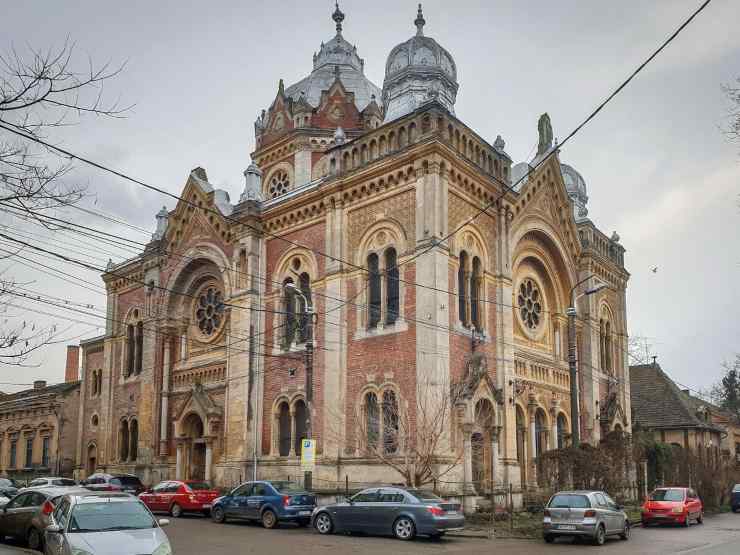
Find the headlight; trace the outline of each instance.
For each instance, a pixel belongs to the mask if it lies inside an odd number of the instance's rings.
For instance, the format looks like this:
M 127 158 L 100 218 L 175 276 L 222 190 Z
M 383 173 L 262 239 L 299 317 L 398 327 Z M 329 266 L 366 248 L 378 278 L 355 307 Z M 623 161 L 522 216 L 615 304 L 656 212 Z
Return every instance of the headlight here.
M 672 513 L 676 514 L 680 514 L 684 512 L 684 511 L 683 507 L 673 507 L 672 509 Z
M 159 545 L 152 554 L 153 555 L 172 555 L 172 552 L 171 547 L 168 541 L 165 541 L 165 542 Z

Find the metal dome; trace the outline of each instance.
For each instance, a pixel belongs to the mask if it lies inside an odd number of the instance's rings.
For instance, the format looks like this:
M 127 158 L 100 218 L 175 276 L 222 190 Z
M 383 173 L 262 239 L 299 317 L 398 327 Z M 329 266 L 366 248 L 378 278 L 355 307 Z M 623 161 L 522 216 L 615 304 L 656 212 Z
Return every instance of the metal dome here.
M 586 183 L 580 173 L 571 166 L 567 164 L 561 163 L 560 165 L 564 183 L 568 194 L 574 202 L 574 208 L 576 220 L 579 221 L 587 218 L 588 213 L 587 206 L 588 199 Z

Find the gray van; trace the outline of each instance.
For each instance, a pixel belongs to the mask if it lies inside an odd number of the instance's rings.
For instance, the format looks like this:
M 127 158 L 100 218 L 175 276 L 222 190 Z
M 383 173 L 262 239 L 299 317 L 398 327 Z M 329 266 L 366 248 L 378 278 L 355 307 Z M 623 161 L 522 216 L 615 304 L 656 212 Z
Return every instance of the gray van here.
M 543 531 L 544 540 L 548 543 L 552 543 L 557 536 L 568 536 L 576 538 L 586 538 L 596 545 L 603 545 L 607 536 L 618 536 L 623 540 L 628 540 L 630 536 L 630 522 L 622 507 L 613 501 L 606 493 L 599 491 L 562 491 L 552 496 L 544 510 Z

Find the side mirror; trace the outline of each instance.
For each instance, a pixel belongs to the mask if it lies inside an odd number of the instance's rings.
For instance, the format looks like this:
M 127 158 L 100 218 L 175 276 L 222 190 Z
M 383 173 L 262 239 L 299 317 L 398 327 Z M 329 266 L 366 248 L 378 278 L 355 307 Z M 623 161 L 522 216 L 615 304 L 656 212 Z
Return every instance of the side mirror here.
M 160 519 L 159 518 L 158 523 L 160 527 L 165 527 L 169 525 L 170 524 L 170 520 L 168 519 Z
M 50 533 L 55 534 L 61 533 L 62 530 L 60 526 L 55 524 L 50 524 L 45 528 L 46 532 Z

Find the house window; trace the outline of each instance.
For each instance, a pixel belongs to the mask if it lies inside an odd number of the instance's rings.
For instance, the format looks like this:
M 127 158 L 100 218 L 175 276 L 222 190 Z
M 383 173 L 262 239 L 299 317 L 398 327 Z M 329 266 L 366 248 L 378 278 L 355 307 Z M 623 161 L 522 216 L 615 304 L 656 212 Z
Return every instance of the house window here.
M 368 256 L 367 260 L 369 275 L 369 305 L 368 328 L 375 328 L 379 324 L 381 317 L 382 303 L 381 280 L 381 276 L 379 268 L 379 258 L 377 254 L 373 253 Z
M 26 450 L 25 467 L 28 468 L 32 467 L 33 462 L 33 452 L 34 438 L 26 438 Z
M 127 349 L 126 362 L 126 377 L 131 376 L 134 372 L 135 350 L 135 336 L 134 325 L 130 324 L 127 327 L 127 336 L 126 345 Z
M 136 325 L 135 332 L 135 354 L 136 352 L 135 361 L 134 373 L 140 374 L 142 370 L 143 362 L 143 322 L 139 321 Z
M 459 257 L 459 265 L 457 278 L 458 294 L 458 314 L 460 323 L 465 327 L 472 327 L 478 331 L 483 331 L 483 321 L 481 305 L 482 299 L 482 278 L 483 272 L 480 257 L 470 255 L 465 251 L 461 251 Z
M 299 295 L 296 303 L 299 314 L 299 335 L 301 343 L 305 343 L 308 339 L 310 328 L 308 309 L 307 303 L 310 305 L 312 301 L 311 297 L 310 278 L 308 274 L 304 272 L 299 276 L 299 287 L 303 296 Z
M 43 437 L 42 442 L 42 460 L 41 462 L 42 466 L 48 468 L 49 466 L 50 437 L 46 436 L 48 437 Z
M 10 448 L 9 467 L 15 469 L 17 465 L 17 441 L 13 440 L 10 444 Z
M 382 322 L 386 325 L 392 325 L 396 323 L 400 315 L 400 280 L 396 248 L 389 247 L 380 255 L 376 253 L 369 254 L 367 258 L 368 280 L 368 308 L 367 325 L 368 329 L 377 328 Z
M 373 449 L 377 448 L 380 426 L 380 417 L 377 397 L 375 393 L 371 392 L 365 395 L 365 416 L 366 436 L 367 446 L 369 449 Z
M 129 456 L 130 439 L 129 432 L 128 422 L 124 420 L 120 422 L 119 443 L 119 457 L 120 461 L 124 462 L 128 460 Z
M 468 326 L 467 298 L 467 288 L 466 269 L 468 260 L 468 256 L 466 252 L 462 251 L 459 256 L 458 280 L 458 307 L 459 319 L 463 326 Z
M 278 436 L 279 448 L 279 455 L 284 457 L 289 456 L 290 452 L 291 436 L 290 410 L 287 402 L 282 402 L 279 407 L 278 416 L 279 438 Z
M 611 324 L 608 318 L 605 317 L 600 320 L 599 334 L 600 332 L 600 340 L 599 344 L 600 348 L 600 366 L 602 371 L 611 373 L 613 369 L 612 364 L 612 349 Z
M 297 456 L 301 454 L 301 443 L 302 439 L 307 439 L 307 419 L 308 413 L 306 405 L 303 400 L 298 400 L 294 406 L 295 433 L 294 444 L 294 452 Z
M 387 303 L 386 324 L 391 325 L 395 323 L 399 315 L 399 270 L 397 264 L 397 256 L 395 248 L 387 248 L 385 255 L 386 281 Z
M 479 257 L 473 257 L 472 272 L 470 278 L 470 309 L 471 321 L 476 330 L 481 331 L 482 329 L 482 325 L 480 312 L 481 282 L 481 263 Z

